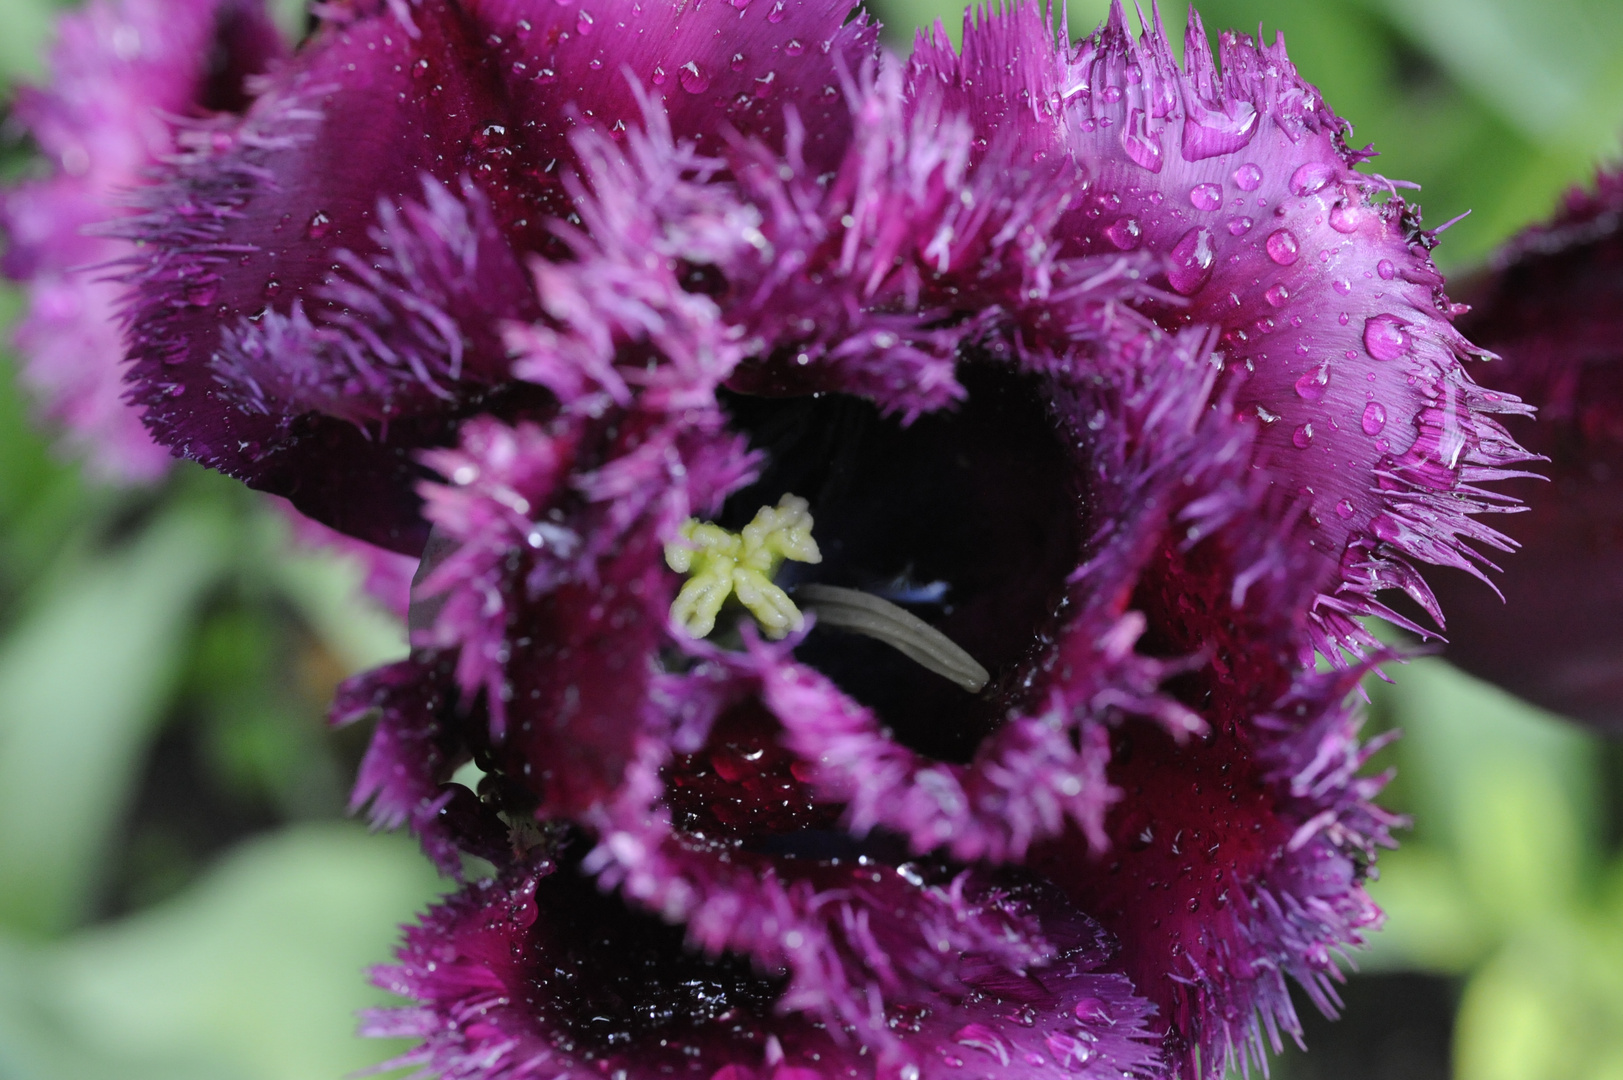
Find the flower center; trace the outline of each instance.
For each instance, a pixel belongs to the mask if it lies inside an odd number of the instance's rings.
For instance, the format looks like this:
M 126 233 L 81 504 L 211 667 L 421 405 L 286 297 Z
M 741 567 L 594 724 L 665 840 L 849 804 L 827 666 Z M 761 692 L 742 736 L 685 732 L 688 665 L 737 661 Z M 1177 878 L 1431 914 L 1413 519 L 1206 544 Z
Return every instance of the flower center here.
M 719 524 L 737 530 L 787 490 L 805 498 L 814 519 L 821 563 L 784 562 L 775 582 L 804 605 L 821 610 L 817 626 L 796 651 L 797 658 L 829 676 L 843 691 L 877 711 L 899 741 L 938 760 L 965 761 L 1015 702 L 1044 644 L 1085 534 L 1084 501 L 1076 480 L 1081 474 L 1048 413 L 1039 380 L 984 363 L 964 365 L 959 376 L 969 396 L 957 409 L 927 415 L 906 426 L 857 397 L 834 393 L 792 398 L 766 398 L 723 392 L 723 405 L 766 460 L 759 480 L 727 501 Z M 991 678 L 980 692 L 899 650 L 893 642 L 840 627 L 866 617 L 852 597 L 826 587 L 865 593 L 919 619 L 979 662 Z

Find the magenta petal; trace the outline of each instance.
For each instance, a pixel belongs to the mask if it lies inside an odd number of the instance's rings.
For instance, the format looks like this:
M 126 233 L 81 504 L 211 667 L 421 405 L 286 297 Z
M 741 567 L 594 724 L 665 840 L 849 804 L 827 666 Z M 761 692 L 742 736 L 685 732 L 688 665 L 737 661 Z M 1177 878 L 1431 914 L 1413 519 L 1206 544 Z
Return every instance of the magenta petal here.
M 243 79 L 261 71 L 285 49 L 258 3 L 249 0 L 125 0 L 119 3 L 94 3 L 60 21 L 48 86 L 19 91 L 12 116 L 34 137 L 53 165 L 50 178 L 25 182 L 0 195 L 0 226 L 7 239 L 4 273 L 27 286 L 28 312 L 16 328 L 16 342 L 24 363 L 22 376 L 47 418 L 64 426 L 67 437 L 100 476 L 127 481 L 151 480 L 165 472 L 171 458 L 142 428 L 139 411 L 125 404 L 122 376 L 123 343 L 116 313 L 123 290 L 108 267 L 130 254 L 129 244 L 105 235 L 106 224 L 128 214 L 128 192 L 145 182 L 148 171 L 175 149 L 174 125 L 245 105 Z
M 1440 613 L 1411 563 L 1428 562 L 1481 573 L 1492 565 L 1479 549 L 1505 548 L 1502 537 L 1472 516 L 1503 507 L 1507 500 L 1476 485 L 1527 458 L 1490 414 L 1526 412 L 1514 397 L 1484 394 L 1465 373 L 1462 362 L 1479 354 L 1451 325 L 1452 309 L 1428 253 L 1434 241 L 1399 197 L 1376 203 L 1385 181 L 1352 171 L 1362 158 L 1343 144 L 1345 125 L 1297 75 L 1282 47 L 1223 34 L 1219 74 L 1199 20 L 1192 12 L 1186 66 L 1180 71 L 1159 23 L 1135 41 L 1118 2 L 1108 22 L 1070 54 L 1055 45 L 1043 16 L 1031 5 L 966 26 L 962 57 L 933 41 L 915 63 L 914 79 L 924 92 L 1009 126 L 1037 154 L 1049 150 L 1045 127 L 1088 168 L 1090 184 L 1060 232 L 1077 251 L 1151 252 L 1163 260 L 1159 280 L 1182 300 L 1152 311 L 1164 326 L 1201 322 L 1222 327 L 1221 350 L 1238 406 L 1258 419 L 1257 464 L 1314 528 L 1318 558 L 1317 645 L 1327 657 L 1372 645 L 1353 617 L 1372 613 L 1395 617 L 1374 595 L 1383 588 L 1402 588 L 1435 617 Z M 989 80 L 1006 90 L 986 105 L 980 88 Z M 1022 47 L 1019 62 L 1000 67 L 1012 42 Z
M 1513 431 L 1529 448 L 1550 458 L 1548 484 L 1521 485 L 1529 512 L 1508 518 L 1502 529 L 1521 547 L 1497 582 L 1504 600 L 1459 577 L 1439 581 L 1438 592 L 1450 613 L 1448 658 L 1474 674 L 1503 686 L 1542 706 L 1613 730 L 1623 725 L 1623 669 L 1617 660 L 1623 635 L 1623 561 L 1617 557 L 1616 540 L 1623 516 L 1617 478 L 1623 468 L 1623 389 L 1618 378 L 1623 350 L 1623 238 L 1616 223 L 1623 208 L 1623 180 L 1616 172 L 1601 172 L 1592 190 L 1573 191 L 1553 219 L 1516 237 L 1496 256 L 1490 269 L 1466 288 L 1474 310 L 1461 321 L 1477 340 L 1503 357 L 1483 370 L 1482 381 L 1491 392 L 1517 395 L 1539 408 L 1538 424 L 1518 420 Z

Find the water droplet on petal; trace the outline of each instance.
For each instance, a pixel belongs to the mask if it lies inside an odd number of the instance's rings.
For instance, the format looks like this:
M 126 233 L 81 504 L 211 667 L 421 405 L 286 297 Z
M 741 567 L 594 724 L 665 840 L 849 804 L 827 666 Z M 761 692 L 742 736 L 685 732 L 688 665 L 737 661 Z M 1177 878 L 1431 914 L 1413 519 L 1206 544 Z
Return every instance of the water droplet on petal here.
M 654 85 L 659 86 L 663 85 L 667 79 L 667 74 L 661 66 L 656 66 L 651 75 L 651 81 Z
M 1353 504 L 1350 499 L 1344 499 L 1335 505 L 1335 513 L 1344 520 L 1350 519 L 1355 514 L 1355 509 Z
M 1276 283 L 1268 288 L 1265 292 L 1265 298 L 1270 305 L 1276 308 L 1282 307 L 1289 299 L 1290 293 L 1284 284 Z
M 1259 187 L 1263 178 L 1262 170 L 1255 163 L 1246 163 L 1237 168 L 1232 174 L 1232 178 L 1237 187 L 1246 192 L 1254 191 Z
M 1409 349 L 1410 343 L 1403 326 L 1408 325 L 1389 313 L 1368 318 L 1363 337 L 1365 349 L 1375 360 L 1388 361 L 1396 359 Z
M 683 89 L 694 94 L 704 93 L 710 86 L 710 79 L 696 61 L 689 61 L 679 69 L 678 80 Z
M 1138 247 L 1142 236 L 1142 228 L 1137 220 L 1129 216 L 1120 218 L 1105 230 L 1106 236 L 1117 249 L 1124 251 L 1134 250 Z
M 1239 236 L 1249 231 L 1254 225 L 1253 219 L 1246 216 L 1239 216 L 1228 219 L 1227 228 L 1231 235 Z
M 1363 216 L 1361 209 L 1353 205 L 1350 200 L 1344 199 L 1336 204 L 1329 212 L 1328 221 L 1332 228 L 1344 234 L 1349 234 L 1356 231 Z
M 1299 245 L 1296 236 L 1287 229 L 1279 229 L 1270 234 L 1265 243 L 1265 248 L 1270 258 L 1279 265 L 1290 265 L 1297 261 L 1299 253 Z
M 1322 189 L 1336 177 L 1336 170 L 1332 165 L 1322 162 L 1310 162 L 1299 167 L 1291 176 L 1288 186 L 1292 193 L 1301 196 L 1312 194 Z
M 735 53 L 731 59 L 730 64 L 731 70 L 735 72 L 741 71 L 745 65 L 745 56 L 741 53 Z
M 952 1037 L 958 1044 L 983 1051 L 995 1058 L 1003 1065 L 1009 1065 L 1009 1048 L 1002 1038 L 991 1028 L 983 1024 L 971 1023 L 957 1030 Z
M 1213 235 L 1209 229 L 1202 226 L 1189 229 L 1170 251 L 1167 272 L 1169 281 L 1175 291 L 1187 296 L 1199 291 L 1210 278 L 1215 255 Z
M 1159 132 L 1150 131 L 1147 114 L 1143 109 L 1133 108 L 1120 135 L 1121 143 L 1127 155 L 1136 165 L 1153 173 L 1157 173 L 1162 169 L 1163 151 Z M 1149 198 L 1153 205 L 1159 192 L 1152 191 Z
M 1332 280 L 1332 287 L 1339 295 L 1349 295 L 1352 288 L 1350 281 L 1341 279 Z
M 1079 1070 L 1089 1062 L 1093 1056 L 1093 1050 L 1089 1045 L 1077 1037 L 1061 1032 L 1053 1032 L 1046 1036 L 1045 1042 L 1053 1057 L 1063 1066 L 1072 1070 Z
M 1101 89 L 1100 94 L 1101 100 L 1106 103 L 1114 103 L 1120 100 L 1122 96 L 1122 91 L 1120 87 L 1113 85 L 1107 85 Z
M 1379 276 L 1384 280 L 1391 280 L 1395 275 L 1396 271 L 1394 265 L 1390 260 L 1382 259 L 1377 264 L 1376 270 Z
M 582 36 L 590 36 L 594 27 L 594 21 L 591 15 L 587 12 L 583 10 L 578 14 L 576 26 L 577 32 Z
M 320 239 L 327 235 L 331 228 L 331 220 L 327 212 L 318 210 L 309 221 L 307 228 L 307 234 L 310 239 Z
M 1364 409 L 1361 420 L 1361 428 L 1367 435 L 1376 436 L 1383 431 L 1387 421 L 1386 411 L 1382 405 L 1376 402 L 1369 402 Z
M 1111 1017 L 1102 999 L 1090 996 L 1081 998 L 1074 1007 L 1073 1012 L 1077 1019 L 1085 1023 L 1096 1024 L 1108 1022 Z
M 1295 429 L 1292 436 L 1293 445 L 1300 449 L 1306 449 L 1310 445 L 1314 434 L 1312 423 L 1304 423 Z
M 772 10 L 767 17 L 768 22 L 775 24 L 780 23 L 785 17 L 786 0 L 777 0 Z
M 1305 374 L 1298 379 L 1295 384 L 1295 390 L 1299 397 L 1311 402 L 1317 402 L 1323 399 L 1326 392 L 1329 376 L 1328 366 L 1324 366 L 1316 370 Z
M 737 9 L 743 10 L 749 4 L 750 0 L 729 0 L 730 4 Z
M 268 280 L 264 288 L 264 294 L 267 299 L 273 299 L 281 293 L 282 289 L 282 283 L 278 280 L 273 278 Z
M 1211 183 L 1204 183 L 1193 186 L 1189 193 L 1189 201 L 1197 209 L 1208 211 L 1219 209 L 1222 202 L 1222 191 L 1218 185 Z
M 804 52 L 804 45 L 797 39 L 791 39 L 784 47 L 785 55 L 794 56 L 798 56 Z

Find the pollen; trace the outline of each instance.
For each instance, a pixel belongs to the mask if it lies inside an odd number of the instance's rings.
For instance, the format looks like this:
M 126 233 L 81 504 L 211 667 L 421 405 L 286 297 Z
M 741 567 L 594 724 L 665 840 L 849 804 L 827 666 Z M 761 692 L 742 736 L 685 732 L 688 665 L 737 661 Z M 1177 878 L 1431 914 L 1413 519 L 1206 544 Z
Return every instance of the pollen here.
M 771 580 L 784 560 L 817 564 L 823 558 L 811 533 L 813 522 L 806 499 L 786 493 L 775 507 L 762 507 L 741 533 L 734 533 L 714 524 L 690 519 L 681 526 L 678 539 L 664 545 L 666 562 L 675 572 L 691 575 L 671 605 L 671 617 L 691 638 L 702 639 L 713 631 L 717 615 L 728 598 L 733 595 L 754 616 L 768 636 L 777 639 L 804 627 L 804 617 L 790 597 Z

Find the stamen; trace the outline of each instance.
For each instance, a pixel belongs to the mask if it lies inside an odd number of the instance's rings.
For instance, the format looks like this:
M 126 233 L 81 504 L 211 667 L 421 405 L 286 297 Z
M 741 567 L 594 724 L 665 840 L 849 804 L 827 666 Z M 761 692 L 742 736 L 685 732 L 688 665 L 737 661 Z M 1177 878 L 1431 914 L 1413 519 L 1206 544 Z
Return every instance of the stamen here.
M 938 630 L 896 605 L 865 592 L 823 584 L 803 584 L 796 589 L 796 596 L 816 613 L 820 625 L 839 628 L 868 636 L 888 644 L 927 669 L 950 680 L 972 693 L 980 691 L 990 679 L 990 673 L 969 654 Z
M 675 572 L 693 574 L 671 605 L 671 618 L 690 636 L 698 640 L 710 634 L 723 603 L 734 593 L 770 637 L 779 638 L 804 627 L 804 617 L 790 597 L 770 580 L 784 559 L 818 564 L 822 556 L 811 534 L 813 523 L 806 499 L 786 493 L 775 507 L 762 507 L 739 535 L 713 524 L 690 519 L 680 529 L 680 540 L 665 544 L 665 561 Z

